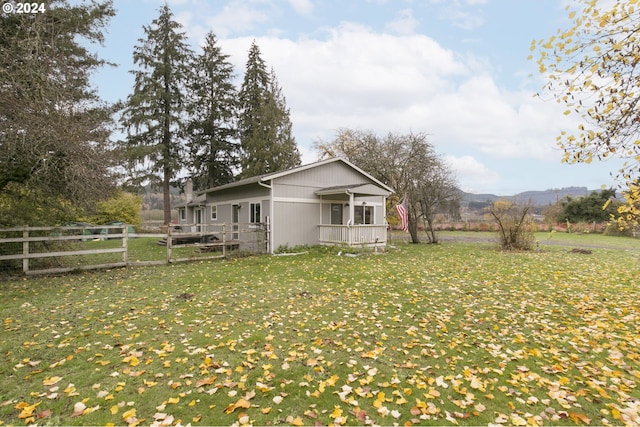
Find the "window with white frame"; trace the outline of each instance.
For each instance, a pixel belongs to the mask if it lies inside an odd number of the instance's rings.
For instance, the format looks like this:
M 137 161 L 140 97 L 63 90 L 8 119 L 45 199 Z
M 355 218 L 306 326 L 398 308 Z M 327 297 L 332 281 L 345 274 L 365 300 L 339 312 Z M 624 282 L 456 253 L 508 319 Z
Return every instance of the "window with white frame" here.
M 250 206 L 250 223 L 260 223 L 261 221 L 261 204 L 259 203 L 251 203 Z
M 180 220 L 183 221 L 186 219 L 186 208 L 182 208 L 178 210 L 180 211 L 179 212 Z
M 217 205 L 213 205 L 212 207 L 211 205 L 211 220 L 213 221 L 217 221 Z
M 354 224 L 373 224 L 373 206 L 361 205 L 363 206 L 354 206 Z

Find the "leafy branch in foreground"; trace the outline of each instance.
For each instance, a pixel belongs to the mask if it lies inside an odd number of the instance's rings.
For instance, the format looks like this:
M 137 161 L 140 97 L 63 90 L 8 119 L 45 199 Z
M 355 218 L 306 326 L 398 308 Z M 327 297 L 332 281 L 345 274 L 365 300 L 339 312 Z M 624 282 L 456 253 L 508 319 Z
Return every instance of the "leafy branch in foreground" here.
M 114 177 L 110 168 L 114 165 L 115 155 L 110 139 L 114 107 L 102 101 L 91 86 L 90 79 L 91 74 L 108 63 L 90 51 L 90 45 L 103 43 L 102 29 L 115 12 L 110 1 L 73 5 L 66 1 L 50 1 L 45 12 L 26 15 L 0 13 L 0 225 L 28 224 L 32 225 L 61 223 L 84 211 L 91 210 L 95 203 L 109 194 L 113 189 Z
M 557 102 L 566 106 L 565 115 L 578 114 L 582 121 L 576 132 L 564 131 L 557 137 L 557 143 L 564 152 L 563 163 L 591 163 L 593 159 L 603 160 L 614 156 L 627 159 L 615 178 L 620 180 L 627 203 L 618 210 L 620 227 L 637 227 L 640 216 L 638 182 L 640 175 L 640 115 L 638 111 L 640 99 L 640 36 L 640 10 L 634 1 L 598 2 L 591 0 L 579 0 L 577 4 L 583 7 L 569 12 L 572 25 L 568 30 L 561 30 L 546 40 L 532 41 L 531 52 L 537 49 L 539 70 L 547 80 L 544 90 L 552 95 Z

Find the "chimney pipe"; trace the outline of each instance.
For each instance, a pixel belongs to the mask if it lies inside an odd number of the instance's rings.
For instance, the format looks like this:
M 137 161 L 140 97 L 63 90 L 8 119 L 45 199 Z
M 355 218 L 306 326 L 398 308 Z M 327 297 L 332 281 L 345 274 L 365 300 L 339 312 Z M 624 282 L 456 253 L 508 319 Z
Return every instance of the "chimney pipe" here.
M 185 187 L 186 203 L 190 203 L 193 199 L 193 183 L 192 181 L 189 177 L 186 182 Z

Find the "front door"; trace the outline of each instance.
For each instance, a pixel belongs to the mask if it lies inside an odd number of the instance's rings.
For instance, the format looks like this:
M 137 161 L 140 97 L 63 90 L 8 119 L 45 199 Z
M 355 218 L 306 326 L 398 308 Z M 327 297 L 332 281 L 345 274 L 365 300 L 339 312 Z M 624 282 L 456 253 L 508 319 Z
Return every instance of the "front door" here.
M 203 211 L 201 208 L 197 208 L 196 210 L 195 208 L 195 218 L 194 218 L 196 226 L 196 232 L 201 232 L 202 230 L 203 216 Z
M 331 224 L 334 225 L 339 225 L 343 224 L 343 205 L 341 204 L 332 203 L 331 206 Z

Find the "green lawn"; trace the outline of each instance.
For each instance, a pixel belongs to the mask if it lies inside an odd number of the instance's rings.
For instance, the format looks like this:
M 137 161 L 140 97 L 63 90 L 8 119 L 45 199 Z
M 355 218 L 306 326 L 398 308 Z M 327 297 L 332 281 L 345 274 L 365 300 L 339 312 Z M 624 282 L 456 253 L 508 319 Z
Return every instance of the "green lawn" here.
M 281 257 L 268 256 L 127 269 L 0 282 L 0 318 L 3 322 L 0 350 L 0 423 L 24 425 L 33 423 L 62 425 L 153 424 L 231 425 L 397 424 L 474 425 L 493 423 L 509 425 L 639 424 L 640 374 L 640 259 L 637 250 L 592 249 L 592 254 L 571 253 L 567 247 L 549 246 L 532 253 L 504 253 L 484 243 L 446 243 L 439 245 L 398 245 L 383 255 L 338 256 L 332 250 L 313 250 L 306 255 Z
M 611 236 L 595 233 L 573 233 L 557 232 L 538 232 L 534 233 L 536 240 L 540 246 L 557 245 L 564 245 L 591 247 L 597 247 L 640 250 L 640 238 Z M 455 238 L 465 239 L 476 239 L 497 240 L 497 234 L 493 232 L 453 231 L 438 231 L 437 236 L 443 240 Z M 408 237 L 407 233 L 393 232 L 393 238 L 400 237 L 407 241 Z M 420 237 L 426 241 L 426 235 Z

